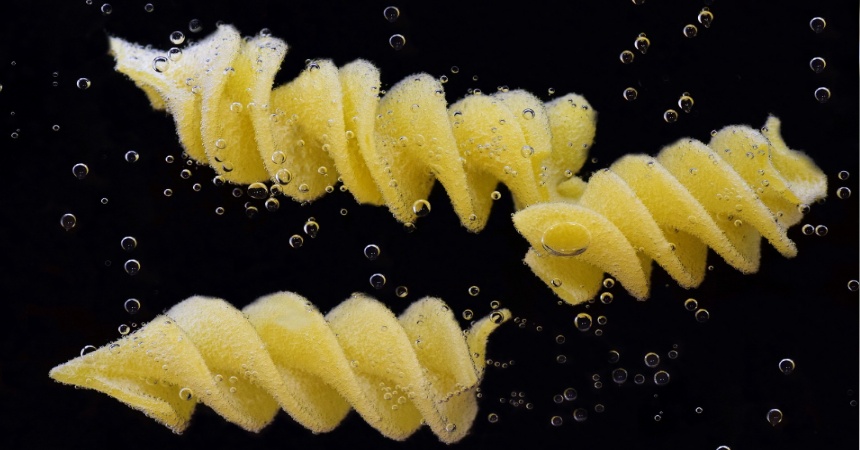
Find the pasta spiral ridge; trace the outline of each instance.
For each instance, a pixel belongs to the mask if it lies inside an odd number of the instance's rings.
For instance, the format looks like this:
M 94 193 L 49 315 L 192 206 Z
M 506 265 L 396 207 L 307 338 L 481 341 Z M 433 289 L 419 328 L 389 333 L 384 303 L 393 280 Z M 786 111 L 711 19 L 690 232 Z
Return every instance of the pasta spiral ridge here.
M 627 155 L 607 168 L 592 174 L 582 195 L 566 202 L 536 204 L 514 214 L 514 225 L 531 245 L 525 259 L 526 264 L 565 301 L 574 304 L 593 298 L 600 289 L 604 273 L 614 276 L 637 299 L 647 299 L 653 260 L 684 288 L 697 287 L 704 279 L 708 246 L 724 258 L 728 264 L 745 273 L 755 272 L 759 269 L 762 236 L 784 257 L 794 257 L 798 250 L 786 233 L 789 227 L 799 222 L 811 203 L 826 196 L 827 180 L 824 174 L 806 154 L 787 147 L 780 134 L 780 120 L 771 116 L 761 131 L 744 126 L 731 126 L 714 133 L 708 145 L 693 139 L 684 139 L 666 147 L 654 158 L 644 155 Z
M 595 113 L 583 96 L 568 94 L 545 104 L 532 94 L 519 90 L 486 95 L 471 95 L 447 107 L 442 83 L 428 74 L 417 74 L 402 80 L 381 96 L 379 70 L 363 59 L 338 68 L 330 61 L 312 61 L 295 80 L 273 89 L 274 77 L 288 49 L 284 41 L 264 35 L 243 39 L 232 26 L 222 25 L 211 36 L 177 53 L 167 53 L 111 37 L 110 46 L 118 71 L 127 75 L 145 92 L 154 108 L 166 110 L 173 116 L 181 144 L 191 159 L 210 165 L 226 181 L 244 185 L 271 180 L 273 188 L 298 201 L 311 201 L 333 190 L 337 180 L 361 203 L 387 206 L 398 221 L 409 224 L 420 217 L 435 180 L 443 185 L 462 224 L 472 232 L 484 228 L 492 203 L 491 195 L 500 180 L 509 187 L 517 207 L 561 198 L 562 194 L 581 191 L 582 181 L 571 177 L 583 164 L 595 133 Z
M 202 402 L 229 421 L 256 433 L 272 421 L 279 407 L 314 433 L 331 431 L 353 408 L 372 426 L 391 439 L 405 440 L 425 422 L 442 442 L 453 443 L 465 437 L 477 413 L 476 390 L 482 377 L 488 335 L 511 315 L 502 309 L 474 323 L 468 331 L 461 331 L 452 312 L 441 300 L 428 297 L 412 303 L 398 318 L 380 302 L 357 293 L 324 316 L 308 300 L 294 293 L 280 292 L 260 298 L 240 311 L 221 299 L 196 296 L 183 301 L 130 335 L 52 369 L 49 376 L 60 382 L 107 393 L 179 433 L 186 429 L 196 404 Z

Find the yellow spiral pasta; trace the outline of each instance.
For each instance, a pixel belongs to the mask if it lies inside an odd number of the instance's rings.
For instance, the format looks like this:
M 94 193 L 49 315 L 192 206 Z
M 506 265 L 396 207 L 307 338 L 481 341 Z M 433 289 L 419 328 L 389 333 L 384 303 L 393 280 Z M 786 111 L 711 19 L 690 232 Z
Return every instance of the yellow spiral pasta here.
M 331 431 L 354 408 L 369 424 L 391 439 L 404 440 L 425 423 L 443 442 L 452 443 L 465 437 L 478 411 L 475 392 L 482 378 L 488 335 L 510 316 L 507 310 L 500 310 L 474 323 L 468 331 L 461 331 L 451 310 L 439 299 L 426 297 L 412 304 L 399 318 L 379 302 L 358 293 L 323 316 L 307 299 L 286 291 L 262 297 L 240 311 L 223 300 L 197 296 L 181 302 L 134 333 L 52 369 L 49 376 L 60 382 L 101 391 L 139 410 L 178 433 L 186 429 L 197 402 L 206 404 L 221 416 L 247 430 L 256 432 L 271 422 L 280 407 L 301 424 L 316 433 Z
M 760 241 L 763 236 L 785 257 L 795 257 L 797 247 L 786 235 L 786 229 L 799 221 L 809 204 L 826 196 L 826 176 L 804 153 L 789 149 L 781 138 L 779 120 L 771 116 L 761 131 L 744 126 L 727 127 L 714 134 L 709 145 L 689 138 L 665 147 L 656 157 L 629 155 L 591 176 L 582 195 L 567 202 L 544 203 L 528 207 L 514 215 L 514 225 L 531 245 L 525 260 L 537 276 L 547 283 L 559 297 L 573 304 L 593 298 L 599 290 L 605 272 L 615 276 L 635 298 L 644 299 L 648 294 L 652 259 L 685 288 L 697 287 L 705 277 L 707 248 L 711 248 L 732 266 L 745 273 L 757 272 L 760 260 Z
M 186 153 L 196 161 L 207 163 L 227 181 L 240 184 L 270 181 L 285 194 L 299 201 L 312 201 L 333 188 L 339 178 L 359 203 L 386 205 L 399 221 L 410 224 L 420 216 L 435 179 L 444 186 L 463 225 L 473 232 L 485 227 L 492 201 L 491 195 L 500 180 L 508 186 L 518 207 L 561 198 L 561 194 L 580 192 L 582 181 L 571 177 L 583 165 L 595 132 L 595 113 L 583 97 L 571 93 L 546 104 L 525 91 L 500 92 L 493 95 L 472 95 L 447 107 L 441 82 L 426 74 L 413 75 L 396 84 L 381 98 L 379 70 L 362 59 L 338 68 L 330 61 L 314 61 L 291 83 L 272 89 L 274 77 L 287 50 L 286 42 L 266 35 L 243 39 L 232 26 L 221 25 L 213 35 L 181 51 L 181 56 L 111 38 L 109 47 L 117 62 L 116 69 L 130 77 L 147 95 L 155 109 L 166 109 L 174 118 L 181 143 Z
M 572 93 L 545 104 L 525 90 L 469 96 L 447 107 L 441 82 L 425 74 L 409 76 L 380 97 L 378 69 L 361 59 L 337 69 L 330 61 L 314 61 L 294 81 L 272 90 L 273 79 L 288 46 L 270 35 L 243 39 L 232 26 L 220 26 L 212 36 L 184 50 L 182 56 L 171 61 L 162 52 L 114 38 L 109 42 L 118 68 L 146 92 L 155 109 L 167 109 L 174 117 L 182 146 L 191 158 L 209 164 L 229 182 L 248 184 L 269 180 L 288 196 L 301 201 L 316 200 L 340 180 L 359 202 L 387 206 L 398 220 L 408 224 L 420 216 L 435 179 L 444 186 L 463 225 L 473 232 L 485 227 L 497 183 L 507 184 L 516 206 L 515 225 L 532 246 L 524 261 L 565 301 L 576 304 L 596 295 L 604 272 L 614 275 L 636 298 L 647 298 L 652 259 L 684 287 L 696 287 L 703 280 L 708 246 L 745 274 L 758 270 L 762 235 L 788 258 L 797 252 L 785 229 L 801 220 L 799 207 L 826 196 L 826 178 L 808 157 L 787 147 L 779 134 L 779 120 L 771 116 L 763 132 L 742 126 L 727 127 L 712 137 L 709 145 L 688 138 L 666 148 L 655 158 L 638 155 L 627 156 L 585 181 L 573 175 L 583 166 L 595 133 L 596 114 L 585 99 Z

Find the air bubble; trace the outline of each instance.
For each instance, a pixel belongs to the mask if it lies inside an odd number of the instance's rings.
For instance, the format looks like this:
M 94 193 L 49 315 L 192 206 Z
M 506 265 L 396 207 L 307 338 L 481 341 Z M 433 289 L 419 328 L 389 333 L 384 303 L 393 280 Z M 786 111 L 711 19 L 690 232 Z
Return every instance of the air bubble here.
M 534 148 L 528 145 L 524 145 L 521 150 L 521 153 L 524 158 L 528 158 L 532 156 L 534 153 Z
M 428 201 L 423 199 L 419 199 L 414 202 L 412 206 L 413 213 L 420 218 L 425 217 L 429 214 L 431 210 L 431 206 Z
M 766 419 L 771 425 L 775 427 L 782 422 L 783 418 L 783 414 L 781 410 L 777 409 L 772 409 L 767 412 Z
M 826 87 L 819 87 L 814 91 L 814 95 L 816 99 L 821 103 L 825 103 L 830 100 L 831 96 L 831 91 Z
M 84 179 L 89 173 L 89 169 L 87 165 L 83 163 L 77 163 L 72 167 L 72 172 L 75 177 L 80 180 Z
M 632 51 L 628 50 L 625 50 L 620 53 L 619 57 L 620 61 L 624 64 L 629 64 L 633 62 L 635 57 L 635 55 Z
M 173 190 L 169 188 L 163 191 L 163 195 L 166 197 L 171 197 L 173 194 Z
M 175 45 L 180 45 L 184 43 L 185 39 L 185 34 L 180 31 L 173 31 L 170 35 L 169 40 Z
M 837 178 L 840 180 L 844 180 L 843 181 L 848 179 L 850 175 L 848 171 L 841 171 L 837 174 Z
M 60 220 L 60 225 L 67 231 L 69 231 L 75 227 L 77 223 L 77 219 L 73 214 L 67 213 L 62 216 Z
M 664 112 L 663 117 L 663 118 L 666 123 L 676 123 L 679 117 L 678 112 L 672 109 L 669 109 Z
M 478 296 L 480 292 L 480 288 L 478 286 L 474 285 L 468 288 L 468 294 L 473 297 Z
M 247 189 L 247 192 L 250 197 L 256 199 L 262 199 L 266 198 L 269 194 L 268 189 L 264 183 L 256 182 L 249 185 Z
M 524 117 L 527 121 L 528 120 L 534 119 L 535 115 L 535 111 L 531 108 L 527 108 L 522 111 L 523 119 Z
M 638 92 L 635 88 L 631 87 L 627 87 L 623 92 L 623 98 L 628 101 L 633 101 L 637 99 L 638 97 Z
M 696 299 L 692 298 L 688 298 L 684 303 L 684 308 L 689 311 L 694 311 L 699 308 L 698 307 L 698 303 Z
M 127 236 L 122 238 L 120 243 L 122 250 L 129 251 L 134 250 L 137 246 L 137 241 L 135 237 Z
M 194 33 L 199 33 L 202 29 L 202 22 L 198 19 L 191 19 L 188 26 L 190 31 Z
M 827 227 L 824 225 L 819 225 L 815 227 L 815 234 L 819 236 L 823 236 L 827 235 L 828 231 L 829 231 Z
M 179 395 L 180 399 L 187 401 L 191 400 L 193 397 L 193 392 L 190 388 L 184 387 L 186 388 L 182 388 L 179 392 Z
M 588 414 L 587 410 L 584 408 L 576 408 L 573 413 L 573 417 L 576 422 L 583 422 L 587 420 Z
M 124 336 L 130 333 L 131 329 L 127 324 L 120 324 L 118 328 L 118 332 L 122 335 Z
M 826 67 L 826 62 L 823 58 L 819 57 L 815 57 L 810 60 L 809 67 L 816 73 L 821 73 Z
M 501 193 L 497 191 L 493 191 L 490 196 L 491 196 L 491 199 L 495 201 L 495 200 L 499 200 L 501 197 Z
M 172 155 L 167 155 L 165 158 L 165 162 L 169 164 L 173 163 L 175 159 Z
M 470 309 L 465 309 L 462 314 L 462 317 L 466 320 L 472 320 L 472 319 L 474 316 L 474 314 L 472 310 Z
M 167 70 L 169 65 L 169 61 L 166 57 L 162 56 L 158 56 L 153 59 L 152 64 L 153 70 L 159 73 L 163 73 Z
M 130 259 L 124 263 L 124 269 L 127 274 L 133 276 L 140 272 L 141 267 L 140 262 L 135 259 Z
M 584 253 L 588 248 L 591 242 L 591 234 L 587 228 L 580 224 L 573 222 L 562 222 L 554 225 L 545 231 L 541 238 L 541 243 L 544 249 L 554 256 L 575 256 Z
M 380 247 L 374 244 L 369 244 L 364 249 L 364 253 L 365 257 L 369 260 L 376 260 L 379 256 L 381 252 Z
M 826 22 L 824 18 L 820 17 L 815 17 L 810 20 L 809 25 L 812 30 L 816 33 L 822 33 L 826 27 Z
M 312 239 L 317 237 L 320 227 L 318 223 L 313 218 L 309 218 L 305 223 L 303 227 L 303 232 L 307 235 Z
M 653 352 L 648 352 L 644 357 L 644 361 L 647 367 L 651 368 L 655 368 L 659 365 L 660 361 L 659 355 Z
M 778 366 L 779 370 L 786 375 L 790 375 L 794 371 L 796 366 L 794 360 L 786 358 L 779 361 Z
M 578 313 L 574 320 L 574 324 L 577 329 L 582 332 L 585 332 L 591 329 L 592 323 L 593 323 L 592 318 L 589 314 L 585 313 Z
M 640 33 L 638 37 L 634 40 L 634 46 L 641 54 L 646 54 L 650 46 L 650 40 L 644 33 Z
M 659 386 L 662 386 L 668 384 L 670 380 L 670 374 L 665 371 L 662 370 L 657 372 L 654 375 L 654 383 Z
M 154 6 L 152 3 L 148 3 L 144 5 L 144 8 L 145 12 L 150 13 L 154 11 Z
M 495 413 L 490 413 L 488 416 L 488 421 L 491 423 L 497 423 L 499 420 L 499 416 Z
M 125 153 L 124 157 L 126 162 L 133 163 L 138 161 L 139 159 L 139 155 L 136 151 L 130 150 Z
M 688 24 L 683 27 L 682 33 L 685 37 L 689 38 L 693 38 L 697 36 L 698 34 L 698 29 L 695 25 L 691 24 Z
M 374 273 L 369 279 L 370 285 L 376 289 L 382 289 L 385 285 L 387 281 L 385 275 L 378 273 Z
M 839 187 L 836 192 L 837 197 L 841 199 L 848 199 L 851 195 L 851 190 L 847 187 Z
M 394 6 L 388 6 L 383 10 L 383 14 L 385 18 L 388 22 L 393 23 L 398 19 L 400 15 L 400 9 Z
M 124 309 L 130 314 L 134 314 L 138 313 L 141 307 L 140 301 L 134 298 L 130 298 L 125 301 L 124 305 Z
M 80 352 L 80 356 L 83 356 L 96 350 L 97 349 L 95 346 L 91 345 L 85 345 L 81 350 Z
M 701 323 L 707 322 L 710 318 L 710 315 L 708 310 L 703 308 L 696 310 L 694 314 L 696 320 Z
M 685 92 L 680 97 L 677 103 L 682 110 L 682 111 L 689 114 L 694 104 L 694 100 L 689 94 Z
M 708 10 L 708 8 L 703 8 L 699 13 L 697 17 L 698 22 L 706 28 L 710 28 L 713 21 L 714 17 L 713 13 Z
M 276 211 L 279 209 L 280 203 L 278 199 L 270 197 L 271 198 L 266 199 L 264 203 L 265 208 L 269 211 L 272 212 Z
M 563 423 L 563 419 L 559 416 L 552 416 L 550 420 L 550 424 L 553 426 L 558 427 L 562 425 Z
M 614 296 L 612 293 L 608 292 L 603 292 L 599 297 L 601 302 L 604 304 L 610 304 L 614 300 Z
M 397 286 L 395 289 L 395 295 L 400 298 L 404 298 L 409 295 L 408 294 L 408 288 L 405 286 Z
M 110 15 L 113 11 L 112 5 L 108 4 L 110 3 L 106 3 L 102 5 L 100 9 L 103 15 Z
M 391 47 L 395 50 L 401 50 L 405 45 L 406 39 L 403 35 L 399 34 L 393 34 L 389 39 L 389 43 Z
M 613 381 L 617 384 L 622 384 L 626 382 L 628 377 L 628 373 L 625 369 L 621 368 L 617 368 L 612 371 L 612 375 Z
M 289 241 L 289 245 L 293 248 L 299 248 L 303 246 L 304 242 L 304 238 L 297 234 L 295 234 L 290 237 Z

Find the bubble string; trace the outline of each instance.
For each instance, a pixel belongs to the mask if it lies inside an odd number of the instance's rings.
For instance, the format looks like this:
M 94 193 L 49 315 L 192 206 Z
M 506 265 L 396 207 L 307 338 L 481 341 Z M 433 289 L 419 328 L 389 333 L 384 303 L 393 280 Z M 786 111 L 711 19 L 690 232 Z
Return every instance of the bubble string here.
M 424 423 L 445 443 L 455 442 L 465 437 L 477 413 L 476 389 L 482 379 L 487 341 L 491 332 L 510 317 L 508 310 L 497 310 L 462 332 L 451 310 L 439 299 L 428 297 L 415 302 L 398 318 L 380 302 L 357 293 L 323 316 L 310 301 L 294 293 L 282 292 L 263 297 L 239 311 L 221 299 L 196 296 L 179 303 L 132 334 L 52 369 L 49 376 L 59 382 L 104 392 L 181 434 L 186 428 L 197 403 L 204 403 L 227 420 L 255 433 L 271 422 L 280 408 L 313 433 L 332 431 L 352 409 L 387 438 L 405 440 Z
M 807 155 L 787 147 L 780 134 L 780 120 L 771 116 L 761 131 L 743 126 L 731 126 L 714 133 L 708 145 L 693 139 L 684 139 L 666 147 L 655 157 L 632 155 L 623 157 L 611 166 L 592 175 L 577 202 L 544 203 L 528 207 L 514 214 L 514 226 L 532 244 L 524 261 L 557 295 L 568 303 L 575 304 L 591 299 L 598 293 L 605 272 L 613 276 L 638 300 L 648 298 L 650 274 L 653 260 L 684 288 L 697 287 L 704 279 L 708 246 L 724 258 L 727 263 L 743 273 L 753 273 L 759 269 L 762 236 L 784 257 L 794 257 L 798 250 L 786 233 L 789 227 L 799 222 L 812 202 L 826 197 L 827 178 Z
M 444 186 L 463 226 L 477 232 L 485 226 L 493 200 L 490 196 L 501 180 L 511 191 L 517 208 L 581 191 L 583 182 L 572 175 L 582 167 L 595 132 L 595 113 L 585 99 L 572 93 L 545 104 L 533 95 L 521 90 L 485 95 L 473 95 L 447 106 L 441 81 L 422 73 L 405 78 L 381 96 L 379 70 L 370 63 L 359 60 L 338 68 L 330 61 L 311 61 L 295 80 L 272 90 L 275 75 L 288 49 L 285 42 L 263 34 L 244 40 L 232 26 L 222 25 L 210 36 L 178 53 L 152 49 L 111 37 L 110 50 L 116 61 L 116 69 L 131 78 L 147 95 L 153 107 L 172 114 L 182 146 L 190 158 L 209 165 L 226 181 L 267 189 L 260 182 L 272 181 L 272 188 L 298 201 L 311 201 L 333 190 L 338 180 L 361 203 L 387 206 L 398 221 L 411 224 L 426 211 L 426 201 L 436 179 Z

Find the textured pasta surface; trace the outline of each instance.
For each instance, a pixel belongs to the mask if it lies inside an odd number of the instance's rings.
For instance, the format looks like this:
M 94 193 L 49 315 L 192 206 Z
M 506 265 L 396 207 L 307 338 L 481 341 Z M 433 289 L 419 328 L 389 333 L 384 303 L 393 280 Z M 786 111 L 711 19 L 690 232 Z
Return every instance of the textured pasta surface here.
M 262 297 L 240 311 L 223 300 L 197 296 L 181 302 L 134 333 L 52 369 L 49 375 L 59 382 L 101 391 L 139 410 L 178 433 L 186 429 L 197 403 L 204 403 L 227 420 L 255 433 L 272 421 L 279 408 L 313 432 L 330 432 L 353 408 L 368 423 L 390 439 L 405 440 L 424 423 L 447 444 L 464 438 L 478 413 L 475 392 L 482 378 L 488 335 L 510 316 L 507 310 L 500 310 L 474 323 L 470 329 L 462 332 L 451 310 L 439 299 L 428 297 L 415 302 L 397 318 L 381 303 L 358 293 L 323 316 L 306 298 L 285 291 Z
M 762 236 L 783 256 L 794 257 L 798 249 L 786 234 L 786 229 L 798 222 L 809 204 L 826 196 L 826 176 L 805 154 L 788 148 L 780 136 L 780 120 L 771 116 L 761 131 L 744 126 L 729 126 L 713 134 L 709 145 L 693 139 L 684 139 L 664 148 L 656 157 L 629 155 L 591 176 L 581 196 L 576 201 L 544 203 L 528 207 L 514 215 L 514 226 L 532 245 L 524 262 L 565 301 L 574 304 L 593 298 L 599 290 L 605 272 L 615 276 L 633 296 L 642 300 L 648 296 L 652 260 L 659 265 L 683 287 L 697 287 L 704 278 L 708 246 L 724 258 L 727 263 L 745 273 L 756 272 L 759 266 Z
M 596 113 L 582 96 L 569 94 L 545 104 L 524 90 L 469 96 L 448 107 L 440 81 L 424 73 L 405 78 L 380 97 L 378 69 L 361 59 L 337 69 L 330 61 L 313 61 L 295 80 L 272 90 L 273 79 L 288 48 L 283 41 L 265 35 L 245 39 L 231 26 L 220 26 L 212 36 L 184 50 L 182 58 L 155 69 L 152 61 L 165 53 L 114 38 L 109 42 L 118 68 L 146 92 L 154 108 L 172 113 L 182 145 L 191 158 L 209 164 L 228 181 L 244 184 L 267 181 L 295 200 L 310 201 L 331 190 L 338 177 L 359 202 L 387 206 L 400 222 L 416 221 L 436 179 L 443 185 L 462 224 L 472 231 L 480 231 L 488 220 L 493 192 L 501 181 L 511 190 L 516 210 L 514 225 L 532 246 L 524 261 L 563 300 L 575 304 L 594 297 L 605 272 L 615 276 L 636 298 L 647 298 L 653 260 L 684 287 L 695 287 L 703 281 L 708 246 L 745 274 L 757 271 L 760 262 L 760 237 L 766 238 L 782 255 L 793 257 L 797 250 L 785 231 L 801 219 L 800 208 L 826 196 L 826 177 L 805 154 L 788 148 L 779 134 L 780 121 L 771 116 L 762 132 L 745 126 L 729 126 L 714 135 L 709 144 L 686 138 L 663 149 L 657 157 L 630 154 L 585 181 L 575 175 L 584 164 L 595 133 Z
M 381 97 L 379 70 L 362 59 L 338 68 L 329 60 L 314 61 L 294 80 L 272 90 L 273 80 L 288 47 L 282 40 L 264 35 L 244 40 L 233 27 L 221 25 L 213 35 L 185 49 L 177 62 L 164 57 L 168 53 L 113 38 L 109 39 L 117 70 L 129 76 L 147 95 L 155 109 L 165 109 L 173 116 L 183 149 L 194 160 L 207 163 L 227 181 L 240 184 L 270 181 L 286 195 L 300 201 L 311 201 L 332 190 L 339 178 L 360 203 L 387 205 L 399 222 L 415 222 L 420 211 L 415 202 L 426 200 L 436 179 L 444 186 L 463 225 L 474 232 L 485 227 L 492 201 L 491 195 L 500 180 L 508 186 L 518 207 L 561 198 L 561 193 L 581 190 L 581 180 L 570 177 L 582 167 L 595 132 L 595 113 L 583 97 L 571 93 L 545 104 L 531 94 L 521 90 L 485 95 L 471 95 L 447 107 L 442 84 L 428 74 L 417 74 L 402 80 Z

